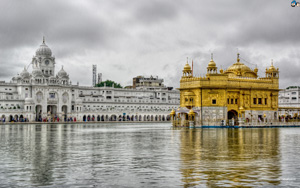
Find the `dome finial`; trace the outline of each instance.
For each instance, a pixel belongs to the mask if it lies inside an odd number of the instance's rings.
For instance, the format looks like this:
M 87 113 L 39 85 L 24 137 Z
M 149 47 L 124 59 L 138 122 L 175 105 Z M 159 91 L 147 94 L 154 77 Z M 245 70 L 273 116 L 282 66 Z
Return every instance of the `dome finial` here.
M 43 44 L 45 44 L 45 36 L 43 36 Z
M 213 53 L 211 53 L 211 60 L 213 60 Z
M 241 61 L 240 60 L 240 56 L 239 58 L 240 54 L 241 53 L 237 53 L 237 62 Z
M 188 56 L 187 58 L 187 65 L 188 63 Z
M 271 59 L 271 64 L 273 67 L 273 59 Z

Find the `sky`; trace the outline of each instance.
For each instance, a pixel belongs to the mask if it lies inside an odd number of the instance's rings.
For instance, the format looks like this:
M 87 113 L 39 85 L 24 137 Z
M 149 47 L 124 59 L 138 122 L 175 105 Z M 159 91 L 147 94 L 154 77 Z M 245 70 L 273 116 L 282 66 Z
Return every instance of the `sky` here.
M 236 62 L 237 51 L 240 53 L 241 62 L 254 69 L 256 65 L 259 70 L 259 76 L 265 76 L 264 70 L 271 65 L 271 59 L 280 72 L 280 89 L 293 85 L 300 85 L 300 56 L 299 52 L 300 42 L 300 7 L 291 7 L 291 0 L 275 0 L 269 1 L 253 0 L 249 1 L 233 0 L 184 0 L 105 0 L 28 0 L 24 1 L 16 0 L 0 0 L 0 80 L 10 81 L 12 77 L 21 72 L 25 66 L 29 65 L 44 36 L 56 59 L 56 73 L 60 70 L 62 65 L 69 74 L 72 82 L 88 86 L 92 85 L 92 65 L 97 64 L 98 73 L 102 73 L 104 80 L 112 80 L 124 86 L 132 85 L 132 78 L 139 75 L 148 76 L 157 76 L 164 79 L 166 86 L 178 87 L 183 68 L 188 59 L 189 63 L 194 62 L 194 74 L 204 76 L 212 53 L 218 67 L 225 69 Z

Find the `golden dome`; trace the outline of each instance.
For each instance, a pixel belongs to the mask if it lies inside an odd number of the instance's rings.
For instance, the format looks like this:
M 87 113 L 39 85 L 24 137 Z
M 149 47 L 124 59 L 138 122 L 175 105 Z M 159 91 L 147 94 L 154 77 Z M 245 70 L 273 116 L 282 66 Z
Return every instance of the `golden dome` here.
M 238 53 L 238 55 L 237 62 L 230 66 L 224 73 L 227 74 L 234 76 L 238 76 L 251 77 L 257 78 L 257 73 L 249 68 L 249 67 L 240 62 L 239 55 Z
M 174 115 L 175 115 L 175 110 L 173 108 L 170 114 L 171 116 Z
M 224 72 L 222 68 L 221 67 L 220 72 L 222 74 Z
M 184 67 L 184 71 L 191 71 L 191 67 L 187 62 L 186 65 Z
M 194 115 L 195 113 L 192 108 L 189 112 L 189 115 Z
M 208 69 L 210 67 L 216 67 L 216 63 L 213 61 L 213 53 L 211 53 L 211 59 L 208 65 Z
M 273 61 L 272 59 L 271 66 L 269 67 L 269 71 L 276 71 L 276 69 L 273 65 Z
M 212 58 L 210 62 L 209 61 L 208 67 L 216 67 L 216 64 L 213 60 Z

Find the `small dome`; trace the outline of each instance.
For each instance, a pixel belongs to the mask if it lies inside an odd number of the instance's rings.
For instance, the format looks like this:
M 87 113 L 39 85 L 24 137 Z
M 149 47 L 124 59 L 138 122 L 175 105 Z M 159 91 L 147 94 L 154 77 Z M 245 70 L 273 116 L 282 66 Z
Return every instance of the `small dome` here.
M 269 71 L 276 71 L 276 69 L 273 65 L 273 62 L 269 68 Z
M 25 104 L 30 104 L 34 103 L 34 100 L 31 98 L 25 98 Z
M 173 108 L 170 114 L 171 116 L 174 115 L 175 115 L 175 110 Z
M 63 69 L 63 65 L 62 68 L 58 73 L 58 77 L 62 78 L 63 77 L 67 77 L 68 76 L 67 72 Z
M 184 67 L 184 71 L 191 71 L 191 67 L 187 62 L 186 65 Z
M 221 67 L 220 72 L 222 74 L 224 72 L 222 68 Z
M 43 77 L 43 75 L 42 71 L 38 68 L 36 70 L 35 68 L 32 72 L 32 75 L 35 77 Z
M 192 110 L 194 109 L 191 109 L 188 114 L 190 115 L 194 115 L 196 113 Z
M 51 50 L 45 43 L 45 41 L 43 37 L 43 42 L 40 46 L 36 51 L 36 56 L 50 56 L 52 55 L 52 51 Z
M 30 74 L 27 70 L 25 66 L 24 69 L 20 74 L 20 75 L 22 78 L 26 78 L 30 77 Z
M 13 77 L 14 80 L 18 80 L 22 78 L 21 77 L 19 74 L 17 76 Z
M 210 62 L 209 61 L 208 67 L 216 67 L 216 64 L 213 60 L 212 58 Z

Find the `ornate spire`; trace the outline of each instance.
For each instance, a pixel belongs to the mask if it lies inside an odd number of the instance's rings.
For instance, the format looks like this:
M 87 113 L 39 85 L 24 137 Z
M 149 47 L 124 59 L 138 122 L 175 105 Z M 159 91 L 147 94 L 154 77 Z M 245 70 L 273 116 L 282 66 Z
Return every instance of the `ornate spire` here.
M 273 59 L 271 59 L 271 64 L 273 67 Z
M 240 60 L 240 56 L 239 58 L 240 54 L 238 52 L 237 54 L 237 62 L 241 61 Z

